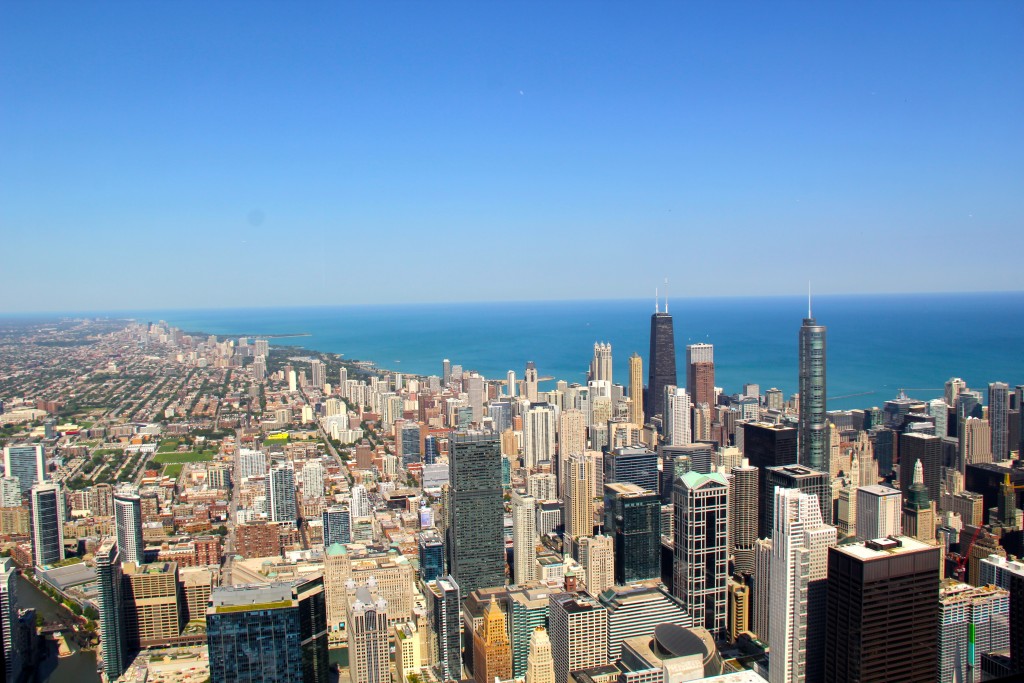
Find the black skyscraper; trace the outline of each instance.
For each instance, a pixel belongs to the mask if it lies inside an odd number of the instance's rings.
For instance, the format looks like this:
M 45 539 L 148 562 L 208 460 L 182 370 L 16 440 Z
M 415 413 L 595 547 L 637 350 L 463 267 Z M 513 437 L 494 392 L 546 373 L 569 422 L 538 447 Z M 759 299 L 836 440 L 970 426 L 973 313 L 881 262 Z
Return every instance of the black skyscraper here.
M 896 538 L 828 549 L 827 614 L 825 632 L 825 680 L 830 682 L 885 683 L 896 681 L 911 683 L 932 683 L 936 679 L 938 644 L 939 614 L 938 610 L 940 549 L 905 537 Z
M 477 589 L 505 585 L 505 571 L 503 524 L 503 498 L 500 445 L 496 434 L 453 432 L 450 441 L 450 464 L 451 506 L 449 521 L 447 550 L 449 571 L 465 594 Z
M 767 468 L 783 465 L 795 464 L 797 460 L 797 429 L 774 424 L 762 423 L 743 423 L 744 452 L 751 466 L 759 468 L 758 473 L 758 538 L 768 538 L 772 532 L 769 521 L 770 517 L 769 512 L 774 501 L 773 491 L 768 489 L 767 476 Z
M 677 386 L 676 357 L 675 351 L 673 319 L 668 312 L 658 312 L 656 307 L 656 312 L 651 318 L 649 370 L 647 397 L 645 403 L 647 421 L 654 415 L 664 415 L 664 391 L 666 386 Z

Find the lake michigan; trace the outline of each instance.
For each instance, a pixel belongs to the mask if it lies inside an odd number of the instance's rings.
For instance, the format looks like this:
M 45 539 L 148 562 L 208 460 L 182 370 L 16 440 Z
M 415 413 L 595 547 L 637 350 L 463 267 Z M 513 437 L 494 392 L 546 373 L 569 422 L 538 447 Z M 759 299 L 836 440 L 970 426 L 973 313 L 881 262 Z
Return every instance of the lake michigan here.
M 379 367 L 414 374 L 440 374 L 442 358 L 493 379 L 503 379 L 510 368 L 521 379 L 526 361 L 535 361 L 540 375 L 584 384 L 595 341 L 612 343 L 615 381 L 627 385 L 628 357 L 635 351 L 644 357 L 646 371 L 653 299 L 643 300 L 565 301 L 148 311 L 129 314 L 141 321 L 164 320 L 187 331 L 223 335 L 309 335 L 271 339 L 272 345 L 292 345 L 374 362 Z M 828 328 L 827 386 L 830 410 L 878 406 L 904 389 L 910 397 L 925 399 L 941 396 L 945 380 L 959 375 L 973 388 L 985 391 L 989 382 L 1024 383 L 1024 292 L 1000 293 L 821 296 L 814 299 L 813 315 Z M 728 393 L 739 392 L 747 382 L 782 389 L 787 397 L 797 390 L 797 334 L 808 305 L 803 297 L 755 297 L 747 298 L 680 298 L 669 301 L 675 327 L 680 383 L 684 383 L 685 345 L 704 341 L 715 345 L 716 383 Z

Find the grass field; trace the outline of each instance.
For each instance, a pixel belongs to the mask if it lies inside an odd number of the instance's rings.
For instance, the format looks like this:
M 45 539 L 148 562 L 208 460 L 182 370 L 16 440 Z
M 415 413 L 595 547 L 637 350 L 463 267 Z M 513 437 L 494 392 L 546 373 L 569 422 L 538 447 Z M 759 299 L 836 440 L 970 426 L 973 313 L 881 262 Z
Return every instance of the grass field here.
M 153 458 L 153 462 L 161 464 L 176 463 L 197 462 L 212 461 L 212 455 L 208 453 L 182 452 L 165 453 L 158 452 Z
M 179 441 L 175 440 L 168 440 L 161 443 L 158 448 L 158 452 L 161 453 L 173 452 L 176 451 L 179 445 Z
M 170 463 L 165 465 L 163 469 L 162 474 L 169 477 L 176 478 L 179 476 L 184 466 L 184 463 Z

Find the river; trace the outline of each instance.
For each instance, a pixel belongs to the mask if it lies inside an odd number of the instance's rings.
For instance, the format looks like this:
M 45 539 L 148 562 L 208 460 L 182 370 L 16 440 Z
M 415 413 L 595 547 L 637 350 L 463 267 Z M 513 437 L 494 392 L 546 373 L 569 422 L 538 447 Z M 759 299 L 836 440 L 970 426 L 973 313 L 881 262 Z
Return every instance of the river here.
M 96 669 L 96 651 L 79 651 L 68 657 L 58 659 L 56 643 L 51 640 L 45 640 L 49 654 L 36 672 L 35 681 L 39 683 L 99 683 L 101 679 Z M 55 621 L 61 618 L 57 604 L 19 574 L 17 580 L 17 601 L 20 608 L 33 608 L 48 621 Z

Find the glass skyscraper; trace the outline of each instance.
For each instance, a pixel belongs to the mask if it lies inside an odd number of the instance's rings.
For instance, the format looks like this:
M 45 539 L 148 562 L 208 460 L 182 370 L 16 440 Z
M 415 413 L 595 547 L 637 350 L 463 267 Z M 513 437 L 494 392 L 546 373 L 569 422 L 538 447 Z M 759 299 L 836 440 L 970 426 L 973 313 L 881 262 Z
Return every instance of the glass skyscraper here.
M 488 433 L 452 432 L 449 451 L 451 494 L 447 544 L 449 570 L 465 595 L 479 588 L 500 586 L 505 584 L 505 569 L 503 517 L 504 513 L 500 445 L 498 436 Z
M 826 416 L 826 327 L 817 324 L 808 310 L 808 317 L 804 319 L 799 334 L 799 463 L 817 469 L 824 469 L 826 464 L 826 454 L 829 448 L 829 437 Z
M 645 400 L 646 416 L 648 423 L 653 415 L 664 415 L 665 387 L 678 385 L 677 378 L 673 318 L 667 311 L 663 312 L 658 311 L 656 301 L 656 311 L 651 318 L 648 386 Z
M 605 533 L 614 538 L 614 555 L 615 583 L 622 584 L 659 578 L 661 574 L 661 500 L 658 494 L 631 484 L 614 483 L 605 485 L 604 493 L 605 515 Z
M 328 663 L 326 611 L 323 578 L 319 576 L 291 584 L 277 584 L 216 589 L 212 592 L 207 613 L 207 640 L 209 652 L 211 680 L 229 683 L 324 683 L 329 680 Z

